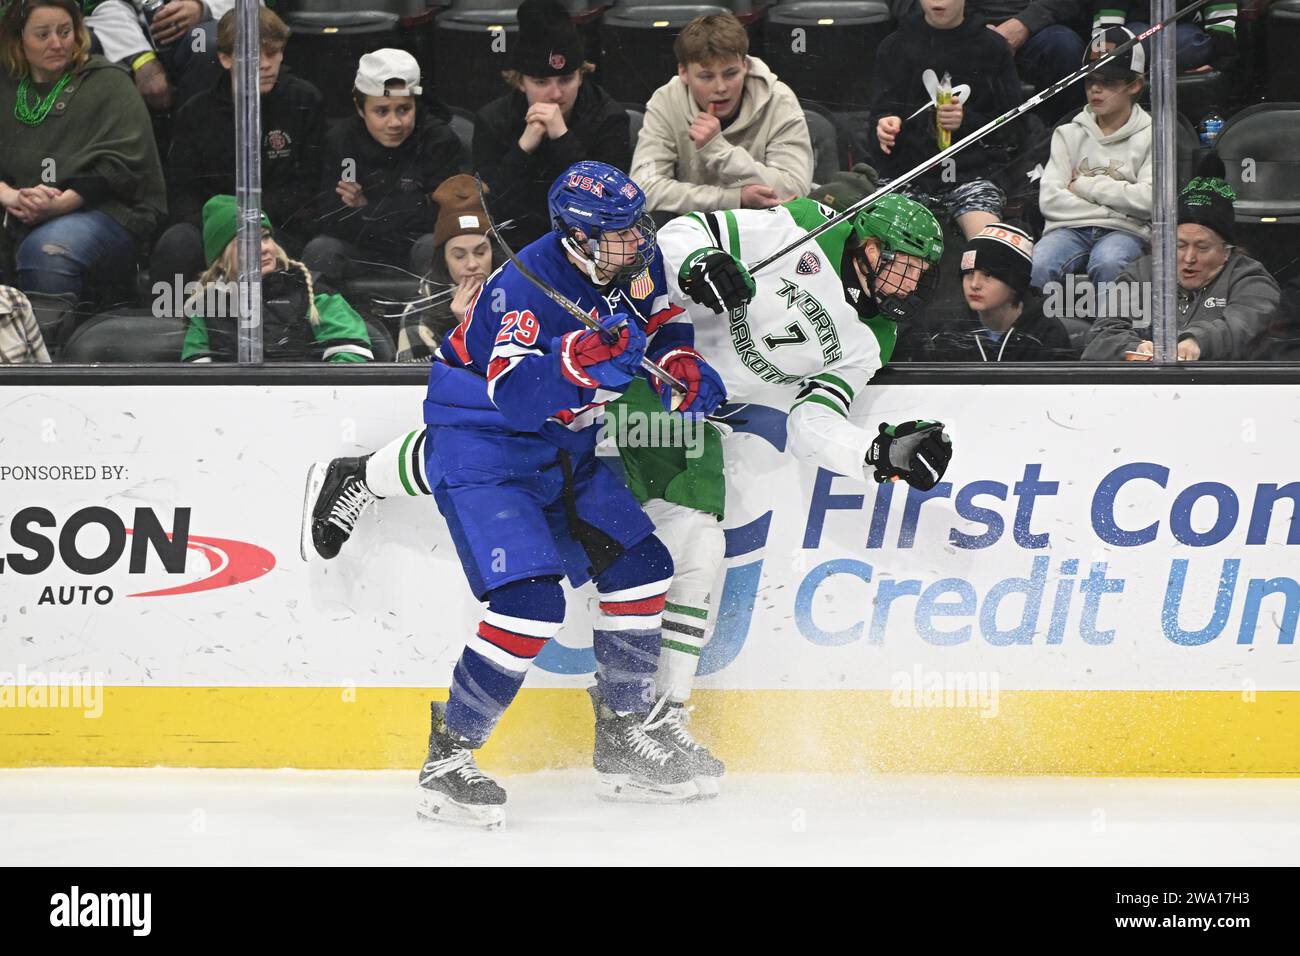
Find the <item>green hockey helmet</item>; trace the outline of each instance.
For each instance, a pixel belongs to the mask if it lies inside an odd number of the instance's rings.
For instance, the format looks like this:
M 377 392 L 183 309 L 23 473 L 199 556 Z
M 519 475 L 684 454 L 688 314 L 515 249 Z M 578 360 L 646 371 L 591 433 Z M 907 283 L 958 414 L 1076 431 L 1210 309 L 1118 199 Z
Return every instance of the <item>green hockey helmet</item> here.
M 874 238 L 880 245 L 880 262 L 873 268 L 863 245 L 856 256 L 866 277 L 867 289 L 878 311 L 897 322 L 913 318 L 933 297 L 939 281 L 939 263 L 944 249 L 942 228 L 932 213 L 922 204 L 899 194 L 887 194 L 858 213 L 852 220 L 853 234 L 861 241 Z M 909 256 L 929 264 L 924 269 L 900 260 L 898 256 Z
M 858 239 L 877 238 L 885 251 L 915 256 L 936 265 L 942 256 L 944 247 L 942 230 L 934 215 L 923 205 L 903 195 L 887 194 L 858 213 L 853 220 L 853 230 Z

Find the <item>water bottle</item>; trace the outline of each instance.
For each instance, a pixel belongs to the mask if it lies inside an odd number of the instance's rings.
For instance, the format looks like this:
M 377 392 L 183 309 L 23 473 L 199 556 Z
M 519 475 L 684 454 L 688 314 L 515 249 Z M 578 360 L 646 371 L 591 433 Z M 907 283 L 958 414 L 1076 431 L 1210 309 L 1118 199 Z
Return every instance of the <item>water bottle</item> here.
M 1224 119 L 1219 113 L 1217 107 L 1211 107 L 1210 111 L 1201 119 L 1198 128 L 1200 142 L 1203 148 L 1213 148 L 1224 126 Z
M 151 28 L 156 16 L 169 0 L 139 0 L 140 11 L 149 27 Z M 175 42 L 166 45 L 160 44 L 150 33 L 149 38 L 156 49 L 160 52 L 171 48 Z

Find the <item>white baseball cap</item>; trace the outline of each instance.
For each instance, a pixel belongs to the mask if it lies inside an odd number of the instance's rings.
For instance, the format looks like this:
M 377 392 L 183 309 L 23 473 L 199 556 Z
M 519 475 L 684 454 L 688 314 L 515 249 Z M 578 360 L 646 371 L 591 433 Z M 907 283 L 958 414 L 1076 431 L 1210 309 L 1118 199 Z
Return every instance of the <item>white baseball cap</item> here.
M 354 85 L 357 91 L 365 95 L 378 96 L 419 96 L 423 90 L 419 84 L 421 76 L 419 64 L 411 54 L 400 49 L 384 48 L 363 55 L 360 59 Z M 392 80 L 401 81 L 402 87 L 386 88 L 385 84 Z

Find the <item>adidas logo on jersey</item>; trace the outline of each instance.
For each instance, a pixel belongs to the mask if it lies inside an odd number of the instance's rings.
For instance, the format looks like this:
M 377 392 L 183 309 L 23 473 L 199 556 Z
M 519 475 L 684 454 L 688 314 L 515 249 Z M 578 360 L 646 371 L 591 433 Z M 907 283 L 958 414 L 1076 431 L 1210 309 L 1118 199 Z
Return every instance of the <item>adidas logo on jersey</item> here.
M 812 275 L 818 273 L 821 267 L 819 258 L 813 252 L 806 252 L 801 256 L 796 268 L 796 273 L 803 275 Z

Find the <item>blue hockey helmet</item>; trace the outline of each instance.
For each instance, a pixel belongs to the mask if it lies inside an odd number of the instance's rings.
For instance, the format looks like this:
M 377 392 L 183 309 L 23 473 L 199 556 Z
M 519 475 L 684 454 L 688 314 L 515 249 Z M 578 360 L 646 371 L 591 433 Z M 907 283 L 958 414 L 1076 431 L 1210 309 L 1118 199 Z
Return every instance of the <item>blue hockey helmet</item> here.
M 645 212 L 645 194 L 625 173 L 613 166 L 595 161 L 581 161 L 574 164 L 558 177 L 548 193 L 548 205 L 553 229 L 559 234 L 570 250 L 588 260 L 588 272 L 594 283 L 602 284 L 635 275 L 653 261 L 656 249 L 654 220 Z M 601 242 L 604 233 L 624 232 L 635 227 L 638 234 L 633 251 L 630 241 Z

